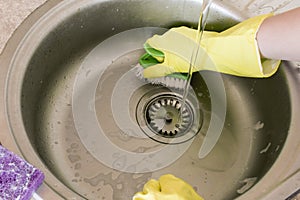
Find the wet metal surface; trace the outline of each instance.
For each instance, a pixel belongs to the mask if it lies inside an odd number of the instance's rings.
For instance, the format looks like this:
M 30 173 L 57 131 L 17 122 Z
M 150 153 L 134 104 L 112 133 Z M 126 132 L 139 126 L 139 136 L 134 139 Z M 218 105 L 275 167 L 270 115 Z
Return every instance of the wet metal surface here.
M 148 26 L 158 26 L 167 28 L 174 25 L 196 25 L 199 5 L 193 1 L 186 1 L 182 6 L 182 1 L 163 1 L 147 1 L 148 8 L 161 8 L 152 13 L 143 11 L 139 3 L 119 1 L 101 1 L 85 3 L 87 1 L 66 1 L 45 16 L 28 34 L 19 47 L 10 65 L 11 69 L 8 79 L 7 98 L 7 114 L 11 129 L 20 150 L 29 161 L 45 171 L 46 175 L 46 182 L 51 188 L 50 192 L 59 194 L 62 198 L 73 199 L 129 199 L 135 192 L 139 191 L 149 178 L 156 178 L 165 173 L 172 173 L 190 183 L 206 199 L 257 199 L 267 191 L 246 192 L 253 186 L 261 186 L 261 181 L 267 187 L 272 187 L 275 179 L 265 178 L 266 174 L 279 174 L 272 171 L 275 162 L 280 156 L 289 135 L 296 131 L 292 110 L 298 108 L 295 104 L 292 78 L 284 63 L 280 71 L 271 79 L 248 79 L 208 72 L 195 75 L 192 82 L 193 90 L 203 117 L 202 127 L 195 137 L 182 145 L 178 145 L 180 154 L 171 154 L 165 158 L 174 157 L 174 162 L 166 163 L 164 159 L 156 163 L 150 162 L 152 156 L 144 157 L 153 170 L 143 169 L 144 165 L 128 162 L 131 158 L 102 147 L 100 140 L 88 140 L 89 145 L 83 142 L 88 138 L 104 138 L 110 141 L 111 145 L 136 155 L 156 155 L 152 152 L 172 152 L 169 145 L 163 144 L 149 138 L 139 127 L 126 129 L 120 127 L 119 121 L 133 119 L 130 123 L 137 124 L 135 115 L 140 93 L 158 89 L 153 86 L 138 82 L 135 78 L 127 85 L 136 86 L 140 90 L 117 92 L 120 86 L 118 82 L 128 74 L 140 56 L 141 51 L 132 50 L 114 60 L 109 60 L 107 56 L 99 55 L 99 62 L 110 62 L 109 65 L 99 65 L 92 68 L 101 71 L 101 77 L 96 77 L 93 71 L 85 70 L 83 76 L 99 78 L 95 90 L 95 98 L 85 104 L 81 113 L 73 107 L 83 99 L 91 87 L 88 77 L 79 89 L 85 93 L 74 94 L 78 73 L 89 59 L 96 47 L 108 38 L 127 30 Z M 199 159 L 198 153 L 213 119 L 212 102 L 217 99 L 206 80 L 219 80 L 220 76 L 226 92 L 226 116 L 221 136 L 210 154 L 203 159 Z M 242 18 L 237 13 L 226 6 L 215 5 L 209 27 L 213 29 L 220 30 L 232 25 Z M 88 120 L 85 114 L 93 113 L 102 132 L 92 131 L 80 134 L 89 120 L 76 121 L 78 116 Z M 103 154 L 111 158 L 112 163 L 96 158 Z M 106 51 L 112 55 L 116 53 L 116 47 Z M 127 94 L 128 100 L 117 94 Z M 281 165 L 289 164 L 281 159 Z M 127 107 L 118 107 L 127 102 Z M 138 170 L 144 173 L 131 173 Z M 119 116 L 126 116 L 128 110 L 129 115 L 123 118 Z

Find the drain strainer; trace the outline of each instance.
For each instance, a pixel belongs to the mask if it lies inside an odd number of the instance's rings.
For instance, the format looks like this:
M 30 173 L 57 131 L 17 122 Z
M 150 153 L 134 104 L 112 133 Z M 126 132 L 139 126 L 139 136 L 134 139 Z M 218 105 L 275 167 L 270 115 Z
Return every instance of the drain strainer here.
M 147 123 L 150 129 L 164 137 L 177 137 L 183 135 L 190 127 L 192 123 L 193 119 L 193 113 L 189 105 L 182 106 L 181 101 L 178 97 L 169 95 L 162 95 L 164 96 L 159 96 L 155 99 L 149 103 L 145 110 L 145 114 Z
M 170 144 L 176 144 L 184 142 L 189 140 L 193 138 L 199 131 L 202 125 L 202 114 L 197 103 L 198 101 L 190 95 L 184 105 L 182 105 L 182 97 L 175 92 L 167 91 L 157 91 L 154 93 L 150 92 L 141 99 L 137 108 L 136 115 L 137 121 L 140 127 L 145 134 L 149 137 L 161 143 Z

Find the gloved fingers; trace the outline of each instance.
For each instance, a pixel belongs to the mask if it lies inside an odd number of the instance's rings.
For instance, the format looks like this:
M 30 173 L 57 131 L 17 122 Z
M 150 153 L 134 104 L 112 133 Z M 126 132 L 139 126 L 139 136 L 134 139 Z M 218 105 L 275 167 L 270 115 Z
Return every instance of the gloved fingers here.
M 162 192 L 167 193 L 181 192 L 179 191 L 182 190 L 183 187 L 186 187 L 187 183 L 186 183 L 180 179 L 170 174 L 166 174 L 168 175 L 164 175 L 159 178 L 159 182 L 161 187 Z
M 150 67 L 148 66 L 152 66 L 159 63 L 158 60 L 149 54 L 147 53 L 144 54 L 144 55 L 140 57 L 139 63 L 145 68 Z
M 133 197 L 132 200 L 149 200 L 150 198 L 146 195 L 141 192 L 136 193 Z
M 189 28 L 185 26 L 179 26 L 181 27 L 177 27 L 170 29 L 173 31 L 180 34 L 184 35 L 184 36 L 189 38 L 195 41 L 197 41 L 198 37 L 200 36 L 198 31 L 196 30 L 198 29 Z M 214 37 L 218 35 L 219 34 L 218 32 L 210 31 L 204 31 L 202 34 L 202 39 L 204 39 Z
M 191 38 L 187 37 L 184 35 L 180 33 L 176 32 L 171 29 L 171 30 L 162 35 L 155 35 L 152 37 L 148 39 L 146 43 L 152 47 L 153 48 L 159 51 L 164 53 L 164 54 L 166 58 L 167 54 L 172 54 L 188 61 L 190 60 L 192 54 L 194 49 L 198 48 L 198 44 Z
M 205 49 L 200 46 L 196 43 L 195 39 L 189 37 L 192 37 L 195 31 L 192 30 L 185 27 L 181 28 L 182 27 L 172 29 L 161 36 L 156 35 L 151 38 L 147 40 L 147 46 L 158 51 L 159 52 L 163 53 L 164 57 L 162 62 L 160 63 L 169 67 L 160 69 L 163 72 L 157 73 L 160 71 L 155 71 L 152 73 L 145 72 L 145 77 L 153 78 L 154 77 L 161 77 L 175 72 L 180 73 L 188 73 L 191 65 L 193 66 L 192 71 L 193 72 L 213 66 L 212 62 L 209 57 Z M 175 32 L 179 30 L 182 32 Z
M 198 195 L 192 187 L 192 186 L 187 183 L 181 179 L 174 176 L 170 174 L 168 174 L 160 177 L 159 181 L 161 189 L 162 194 L 177 194 L 183 199 L 203 200 L 203 198 Z
M 184 181 L 170 174 L 168 174 L 160 177 L 158 181 L 152 179 L 145 184 L 143 191 L 136 194 L 133 198 L 133 200 L 203 200 L 203 198 L 198 195 L 191 186 Z
M 145 43 L 144 46 L 144 48 L 147 53 L 147 54 L 156 59 L 157 62 L 163 62 L 165 56 L 163 52 L 150 46 L 148 43 Z
M 148 67 L 145 70 L 144 68 L 143 74 L 145 78 L 156 78 L 163 77 L 176 72 L 173 67 L 166 65 L 162 63 L 163 64 L 158 64 Z
M 159 182 L 157 180 L 151 179 L 145 184 L 142 192 L 139 192 L 134 195 L 133 200 L 156 200 L 155 196 L 160 193 L 161 190 Z
M 150 180 L 145 184 L 143 189 L 143 193 L 159 192 L 161 191 L 161 187 L 159 181 L 152 179 Z
M 147 40 L 147 41 L 144 46 L 144 48 L 150 48 L 148 49 L 154 48 L 158 53 L 153 52 L 149 54 L 153 55 L 152 54 L 159 57 L 163 57 L 163 52 L 167 51 L 172 52 L 178 52 L 176 51 L 183 52 L 187 55 L 191 55 L 193 50 L 200 46 L 198 45 L 202 46 L 202 41 L 201 45 L 198 40 L 201 35 L 201 41 L 210 38 L 218 37 L 219 33 L 218 32 L 208 31 L 204 31 L 202 35 L 198 34 L 197 30 L 190 28 L 182 26 L 180 27 L 173 28 L 168 31 L 162 35 L 155 35 Z M 183 51 L 179 50 L 183 49 Z

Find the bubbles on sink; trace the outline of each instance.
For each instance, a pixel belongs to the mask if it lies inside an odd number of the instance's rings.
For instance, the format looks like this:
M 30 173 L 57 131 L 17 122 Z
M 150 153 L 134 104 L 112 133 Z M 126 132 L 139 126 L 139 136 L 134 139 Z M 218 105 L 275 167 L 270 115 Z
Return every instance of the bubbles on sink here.
M 67 149 L 66 149 L 68 161 L 72 164 L 71 165 L 69 164 L 71 170 L 74 171 L 74 175 L 72 179 L 69 180 L 74 184 L 79 184 L 84 181 L 81 175 L 80 171 L 82 168 L 83 159 L 82 157 L 81 150 L 82 150 L 79 144 L 77 143 L 71 143 Z M 68 140 L 69 142 L 69 139 Z
M 114 138 L 120 141 L 127 142 L 131 140 L 132 138 L 130 133 L 132 132 L 133 133 L 132 136 L 134 133 L 134 132 L 130 130 L 126 131 L 112 131 L 107 134 L 112 138 Z
M 90 178 L 84 178 L 84 182 L 89 183 L 87 184 L 91 184 L 90 185 L 95 187 L 96 186 L 102 181 L 106 182 L 104 181 L 106 180 L 101 178 L 103 177 L 101 175 L 97 175 L 97 176 Z
M 242 194 L 249 190 L 256 182 L 257 181 L 257 177 L 250 177 L 252 178 L 247 178 L 239 182 L 243 184 L 244 184 L 241 188 L 237 190 L 238 195 L 239 194 Z
M 79 148 L 79 144 L 75 143 L 72 143 L 71 146 L 72 149 L 78 149 Z
M 260 151 L 260 154 L 266 153 L 268 151 L 272 144 L 270 141 L 267 146 L 263 149 Z
M 199 92 L 196 94 L 200 97 L 203 97 L 205 95 L 201 92 Z
M 71 182 L 76 183 L 78 182 L 78 179 L 72 179 Z
M 97 175 L 93 177 L 88 178 L 84 178 L 83 181 L 93 187 L 98 188 L 97 191 L 99 191 L 103 189 L 108 186 L 113 190 L 112 196 L 113 195 L 112 199 L 128 199 L 134 195 L 137 191 L 141 191 L 143 187 L 143 186 L 151 177 L 151 173 L 147 173 L 136 176 L 136 175 L 129 173 L 121 173 L 117 175 L 116 175 L 111 172 L 110 173 L 104 174 L 105 173 L 100 173 Z M 137 186 L 135 187 L 125 187 L 128 185 Z
M 258 131 L 259 130 L 263 129 L 265 124 L 261 121 L 258 121 L 254 126 L 254 130 Z
M 68 158 L 71 163 L 75 163 L 81 160 L 81 157 L 75 153 L 78 153 L 79 149 L 79 145 L 76 143 L 72 143 L 70 147 L 70 149 L 69 147 L 66 151 L 69 155 L 68 154 Z
M 80 156 L 76 155 L 69 155 L 68 158 L 71 162 L 72 163 L 74 163 L 80 160 L 81 160 Z
M 120 156 L 119 154 L 113 154 L 113 157 L 117 159 L 113 162 L 113 168 L 116 169 L 123 169 L 126 165 L 127 160 L 126 156 L 122 155 L 124 156 Z
M 74 169 L 77 170 L 81 169 L 81 163 L 76 163 Z

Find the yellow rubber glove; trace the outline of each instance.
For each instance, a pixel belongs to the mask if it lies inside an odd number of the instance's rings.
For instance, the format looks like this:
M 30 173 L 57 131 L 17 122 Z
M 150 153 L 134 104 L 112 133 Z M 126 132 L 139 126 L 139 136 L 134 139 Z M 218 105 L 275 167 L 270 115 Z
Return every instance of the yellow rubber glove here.
M 274 74 L 277 70 L 280 64 L 279 60 L 262 59 L 259 50 L 256 39 L 257 32 L 262 22 L 268 17 L 272 16 L 272 13 L 251 18 L 240 23 L 220 33 L 216 32 L 204 31 L 197 56 L 197 59 L 193 60 L 193 72 L 201 70 L 210 70 L 233 75 L 247 77 L 268 77 Z M 165 76 L 176 72 L 187 73 L 192 59 L 193 51 L 197 49 L 198 45 L 196 41 L 197 34 L 197 30 L 185 27 L 180 27 L 171 29 L 161 36 L 156 35 L 147 40 L 146 44 L 157 50 L 163 52 L 164 56 L 163 58 L 159 57 L 155 58 L 161 63 L 145 68 L 144 72 L 144 78 L 153 78 Z
M 203 200 L 203 198 L 198 195 L 191 186 L 182 180 L 172 175 L 168 174 L 169 175 L 164 175 L 160 177 L 158 181 L 152 179 L 145 184 L 142 192 L 137 193 L 133 198 L 133 200 Z

